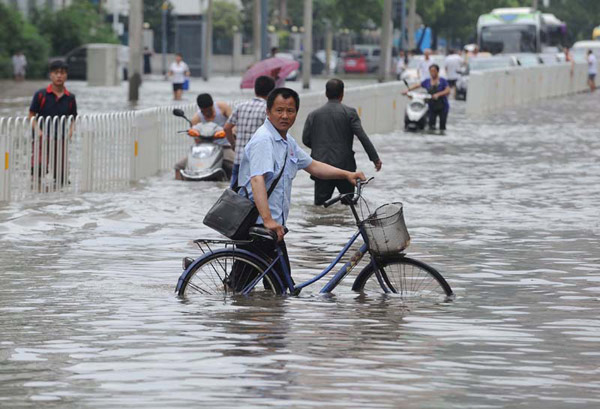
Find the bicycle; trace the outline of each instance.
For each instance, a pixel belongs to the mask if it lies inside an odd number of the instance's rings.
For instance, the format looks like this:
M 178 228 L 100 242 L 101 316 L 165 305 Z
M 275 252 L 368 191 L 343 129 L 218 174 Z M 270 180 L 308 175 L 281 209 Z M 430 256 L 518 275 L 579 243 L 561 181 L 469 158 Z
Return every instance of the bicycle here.
M 198 294 L 223 296 L 264 292 L 274 294 L 297 294 L 304 288 L 320 280 L 332 271 L 360 236 L 364 242 L 360 248 L 321 289 L 319 293 L 330 293 L 353 269 L 366 254 L 371 259 L 355 278 L 352 290 L 362 292 L 368 283 L 373 283 L 385 293 L 395 293 L 407 298 L 421 297 L 452 298 L 453 292 L 449 284 L 437 270 L 423 262 L 407 257 L 404 251 L 409 244 L 410 238 L 405 227 L 401 203 L 384 204 L 371 214 L 366 205 L 368 217 L 360 217 L 357 205 L 362 198 L 362 190 L 373 178 L 363 182 L 357 181 L 357 193 L 341 194 L 327 201 L 323 206 L 328 207 L 342 200 L 348 205 L 355 219 L 358 228 L 327 268 L 312 278 L 299 284 L 294 284 L 280 247 L 276 245 L 276 255 L 272 260 L 247 249 L 254 241 L 261 240 L 276 242 L 276 235 L 271 231 L 262 227 L 251 227 L 248 240 L 208 239 L 195 240 L 203 255 L 194 260 L 188 257 L 183 259 L 183 270 L 176 287 L 178 296 L 187 297 Z M 218 245 L 223 248 L 213 250 L 210 245 Z

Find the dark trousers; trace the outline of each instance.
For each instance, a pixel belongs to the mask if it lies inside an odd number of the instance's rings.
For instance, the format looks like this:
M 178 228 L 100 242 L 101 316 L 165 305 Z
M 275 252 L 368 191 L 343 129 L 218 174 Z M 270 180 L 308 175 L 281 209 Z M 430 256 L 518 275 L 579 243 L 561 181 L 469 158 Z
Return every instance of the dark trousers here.
M 354 193 L 354 187 L 349 181 L 341 179 L 331 180 L 323 180 L 315 178 L 315 196 L 314 201 L 315 205 L 323 205 L 327 200 L 331 198 L 335 188 L 342 194 L 347 193 Z
M 446 130 L 446 122 L 448 114 L 448 112 L 446 111 L 429 111 L 429 128 L 431 129 L 435 129 L 436 122 L 436 118 L 439 117 L 440 119 L 440 125 L 439 129 L 442 130 Z
M 268 240 L 256 240 L 249 244 L 236 246 L 240 249 L 246 250 L 258 255 L 264 259 L 269 264 L 274 260 L 277 255 L 276 246 L 275 242 Z M 242 263 L 234 262 L 230 276 L 230 286 L 234 288 L 237 292 L 241 291 L 257 277 L 259 272 L 255 271 L 246 271 Z M 278 243 L 281 250 L 283 258 L 291 275 L 291 269 L 285 241 Z M 284 286 L 288 286 L 284 273 L 278 263 L 272 269 L 279 277 Z

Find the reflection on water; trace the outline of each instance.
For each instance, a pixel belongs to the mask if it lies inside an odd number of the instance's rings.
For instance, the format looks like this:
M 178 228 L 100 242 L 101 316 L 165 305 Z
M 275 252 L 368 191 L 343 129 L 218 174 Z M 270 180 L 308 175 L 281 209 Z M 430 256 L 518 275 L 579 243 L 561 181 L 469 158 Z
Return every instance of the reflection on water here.
M 170 180 L 170 174 L 146 180 L 127 192 L 89 194 L 82 196 L 0 206 L 0 407 L 24 407 L 124 407 L 267 407 L 454 408 L 504 408 L 525 404 L 543 408 L 599 407 L 600 320 L 596 311 L 600 297 L 600 175 L 600 142 L 596 125 L 597 105 L 595 97 L 583 95 L 566 100 L 556 100 L 534 109 L 507 112 L 490 119 L 467 121 L 459 104 L 453 111 L 452 128 L 446 136 L 393 134 L 373 137 L 385 166 L 368 191 L 373 202 L 402 200 L 412 239 L 410 255 L 436 266 L 447 278 L 457 294 L 455 302 L 406 306 L 396 297 L 374 293 L 352 294 L 350 279 L 341 284 L 331 296 L 318 295 L 318 285 L 305 290 L 300 297 L 181 300 L 173 295 L 182 256 L 198 254 L 189 240 L 212 233 L 200 223 L 205 212 L 226 185 L 181 183 Z M 288 242 L 295 278 L 303 279 L 326 265 L 352 233 L 352 217 L 342 205 L 326 210 L 312 207 L 312 182 L 303 174 L 297 179 Z M 358 163 L 370 170 L 366 156 L 360 153 Z

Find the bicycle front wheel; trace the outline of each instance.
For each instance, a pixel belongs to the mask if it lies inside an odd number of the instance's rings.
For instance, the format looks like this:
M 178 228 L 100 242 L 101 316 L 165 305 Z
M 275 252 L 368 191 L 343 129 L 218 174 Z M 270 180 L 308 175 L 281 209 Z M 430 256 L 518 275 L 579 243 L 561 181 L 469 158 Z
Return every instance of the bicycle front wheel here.
M 228 296 L 242 293 L 246 287 L 268 268 L 260 260 L 232 250 L 215 251 L 207 256 L 190 270 L 183 273 L 177 288 L 178 295 L 187 298 L 197 296 Z M 263 278 L 261 282 L 257 283 L 251 293 L 283 294 L 283 289 L 280 281 L 273 271 L 269 271 Z
M 370 264 L 361 271 L 354 282 L 353 290 L 360 292 L 371 289 L 376 288 L 385 292 L 389 292 L 398 294 L 404 298 L 445 298 L 453 295 L 451 287 L 440 273 L 432 267 L 420 261 L 405 257 L 392 261 L 380 262 L 379 277 L 377 277 L 374 265 Z

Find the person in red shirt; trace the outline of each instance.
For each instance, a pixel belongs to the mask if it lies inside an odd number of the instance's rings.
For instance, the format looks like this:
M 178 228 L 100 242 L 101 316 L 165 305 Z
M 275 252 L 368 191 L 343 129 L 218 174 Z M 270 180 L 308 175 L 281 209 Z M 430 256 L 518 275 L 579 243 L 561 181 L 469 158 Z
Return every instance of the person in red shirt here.
M 49 70 L 51 83 L 45 88 L 38 90 L 34 95 L 29 110 L 29 119 L 36 118 L 32 125 L 36 131 L 34 135 L 39 139 L 37 156 L 34 151 L 32 162 L 32 173 L 38 166 L 38 173 L 41 177 L 42 172 L 48 172 L 52 169 L 57 186 L 62 186 L 66 181 L 67 176 L 65 173 L 68 161 L 67 139 L 64 134 L 68 122 L 72 121 L 69 127 L 69 140 L 72 135 L 74 120 L 77 115 L 77 106 L 75 96 L 66 89 L 65 85 L 68 75 L 68 66 L 61 59 L 50 63 Z M 58 118 L 55 126 L 49 126 L 49 118 Z M 44 139 L 46 139 L 46 155 L 43 154 Z M 60 117 L 65 117 L 62 122 Z

